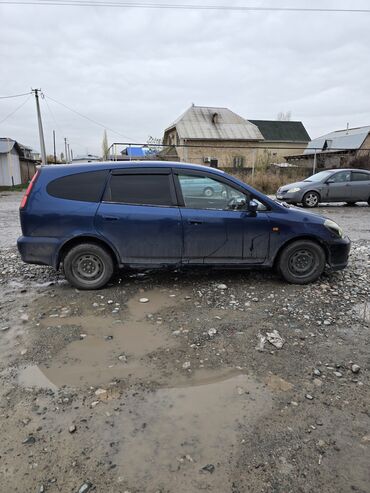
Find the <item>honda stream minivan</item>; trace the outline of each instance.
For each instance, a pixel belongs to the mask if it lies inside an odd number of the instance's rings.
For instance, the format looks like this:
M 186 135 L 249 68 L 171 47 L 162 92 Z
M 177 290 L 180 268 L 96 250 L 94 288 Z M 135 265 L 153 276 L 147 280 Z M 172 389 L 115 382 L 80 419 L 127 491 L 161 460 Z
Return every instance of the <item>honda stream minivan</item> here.
M 285 280 L 292 283 L 305 284 L 316 280 L 322 273 L 326 265 L 333 269 L 342 269 L 347 265 L 350 243 L 338 225 L 329 219 L 280 204 L 235 178 L 219 170 L 193 164 L 162 162 L 132 162 L 128 163 L 104 162 L 106 163 L 51 166 L 41 166 L 29 186 L 20 206 L 20 217 L 23 235 L 18 240 L 18 248 L 24 262 L 53 266 L 56 270 L 62 265 L 67 280 L 78 289 L 97 289 L 106 285 L 117 268 L 148 268 L 192 266 L 232 267 L 237 268 L 276 267 Z

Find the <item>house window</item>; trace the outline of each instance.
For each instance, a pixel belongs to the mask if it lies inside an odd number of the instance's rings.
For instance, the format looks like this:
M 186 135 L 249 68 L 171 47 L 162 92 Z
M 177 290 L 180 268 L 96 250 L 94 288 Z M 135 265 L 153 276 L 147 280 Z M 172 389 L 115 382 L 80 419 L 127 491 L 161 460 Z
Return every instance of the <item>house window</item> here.
M 233 167 L 236 168 L 240 168 L 244 166 L 244 156 L 234 156 L 233 159 Z

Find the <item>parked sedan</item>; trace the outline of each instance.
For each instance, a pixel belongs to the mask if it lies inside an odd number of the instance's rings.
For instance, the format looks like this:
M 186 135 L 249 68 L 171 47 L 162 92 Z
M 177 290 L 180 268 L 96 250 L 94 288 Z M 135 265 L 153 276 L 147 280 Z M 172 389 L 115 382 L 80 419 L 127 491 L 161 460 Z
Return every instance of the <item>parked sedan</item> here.
M 370 205 L 370 171 L 358 169 L 338 169 L 336 170 L 325 170 L 313 175 L 305 180 L 280 187 L 276 194 L 277 199 L 295 205 L 301 202 L 304 207 L 312 208 L 317 206 L 322 202 L 345 202 L 350 205 L 354 205 L 356 202 L 365 201 Z

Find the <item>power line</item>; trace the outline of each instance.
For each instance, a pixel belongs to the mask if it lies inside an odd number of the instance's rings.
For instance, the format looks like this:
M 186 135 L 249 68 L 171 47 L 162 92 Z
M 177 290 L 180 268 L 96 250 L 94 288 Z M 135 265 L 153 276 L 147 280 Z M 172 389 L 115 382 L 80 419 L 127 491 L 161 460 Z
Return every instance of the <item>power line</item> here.
M 44 95 L 45 97 L 67 109 L 72 112 L 85 119 L 101 127 L 126 139 L 133 140 L 132 138 L 122 134 L 91 118 L 77 111 L 63 103 L 52 98 L 50 96 Z
M 20 97 L 25 96 L 31 94 L 31 92 L 26 93 L 20 94 L 5 96 L 0 96 L 0 99 L 7 99 Z
M 207 5 L 183 4 L 176 5 L 161 3 L 149 3 L 110 1 L 78 0 L 74 1 L 70 0 L 47 0 L 43 1 L 39 0 L 20 1 L 0 0 L 0 4 L 15 5 L 61 6 L 88 7 L 132 8 L 141 9 L 160 9 L 183 10 L 221 11 L 242 12 L 284 12 L 339 13 L 370 13 L 370 9 L 338 8 L 288 7 L 270 7 L 248 6 Z
M 5 118 L 0 121 L 0 124 L 4 123 L 7 120 L 12 116 L 20 109 L 30 100 L 31 96 L 30 94 L 29 97 L 20 105 L 12 112 L 5 117 Z

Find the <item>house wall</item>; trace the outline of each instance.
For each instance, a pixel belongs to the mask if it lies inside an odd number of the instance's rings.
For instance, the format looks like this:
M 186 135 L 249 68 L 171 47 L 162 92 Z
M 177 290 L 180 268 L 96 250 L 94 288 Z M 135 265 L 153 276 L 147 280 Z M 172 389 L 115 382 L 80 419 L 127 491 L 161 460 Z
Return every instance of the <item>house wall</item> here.
M 17 185 L 21 184 L 20 162 L 18 153 L 13 148 L 11 152 L 4 154 L 0 154 L 0 186 L 10 186 Z
M 242 158 L 242 166 L 238 165 L 235 167 L 249 167 L 264 168 L 273 163 L 280 163 L 286 161 L 285 156 L 302 152 L 306 147 L 306 143 L 293 143 L 271 142 L 262 141 L 262 142 L 247 141 L 243 142 L 237 141 L 217 141 L 183 140 L 179 143 L 197 146 L 195 147 L 176 147 L 180 160 L 196 164 L 206 164 L 203 159 L 209 157 L 218 160 L 218 166 L 230 168 L 235 166 L 234 162 L 234 158 Z
M 22 159 L 20 162 L 21 178 L 21 183 L 24 184 L 28 183 L 36 172 L 36 163 L 32 161 Z

